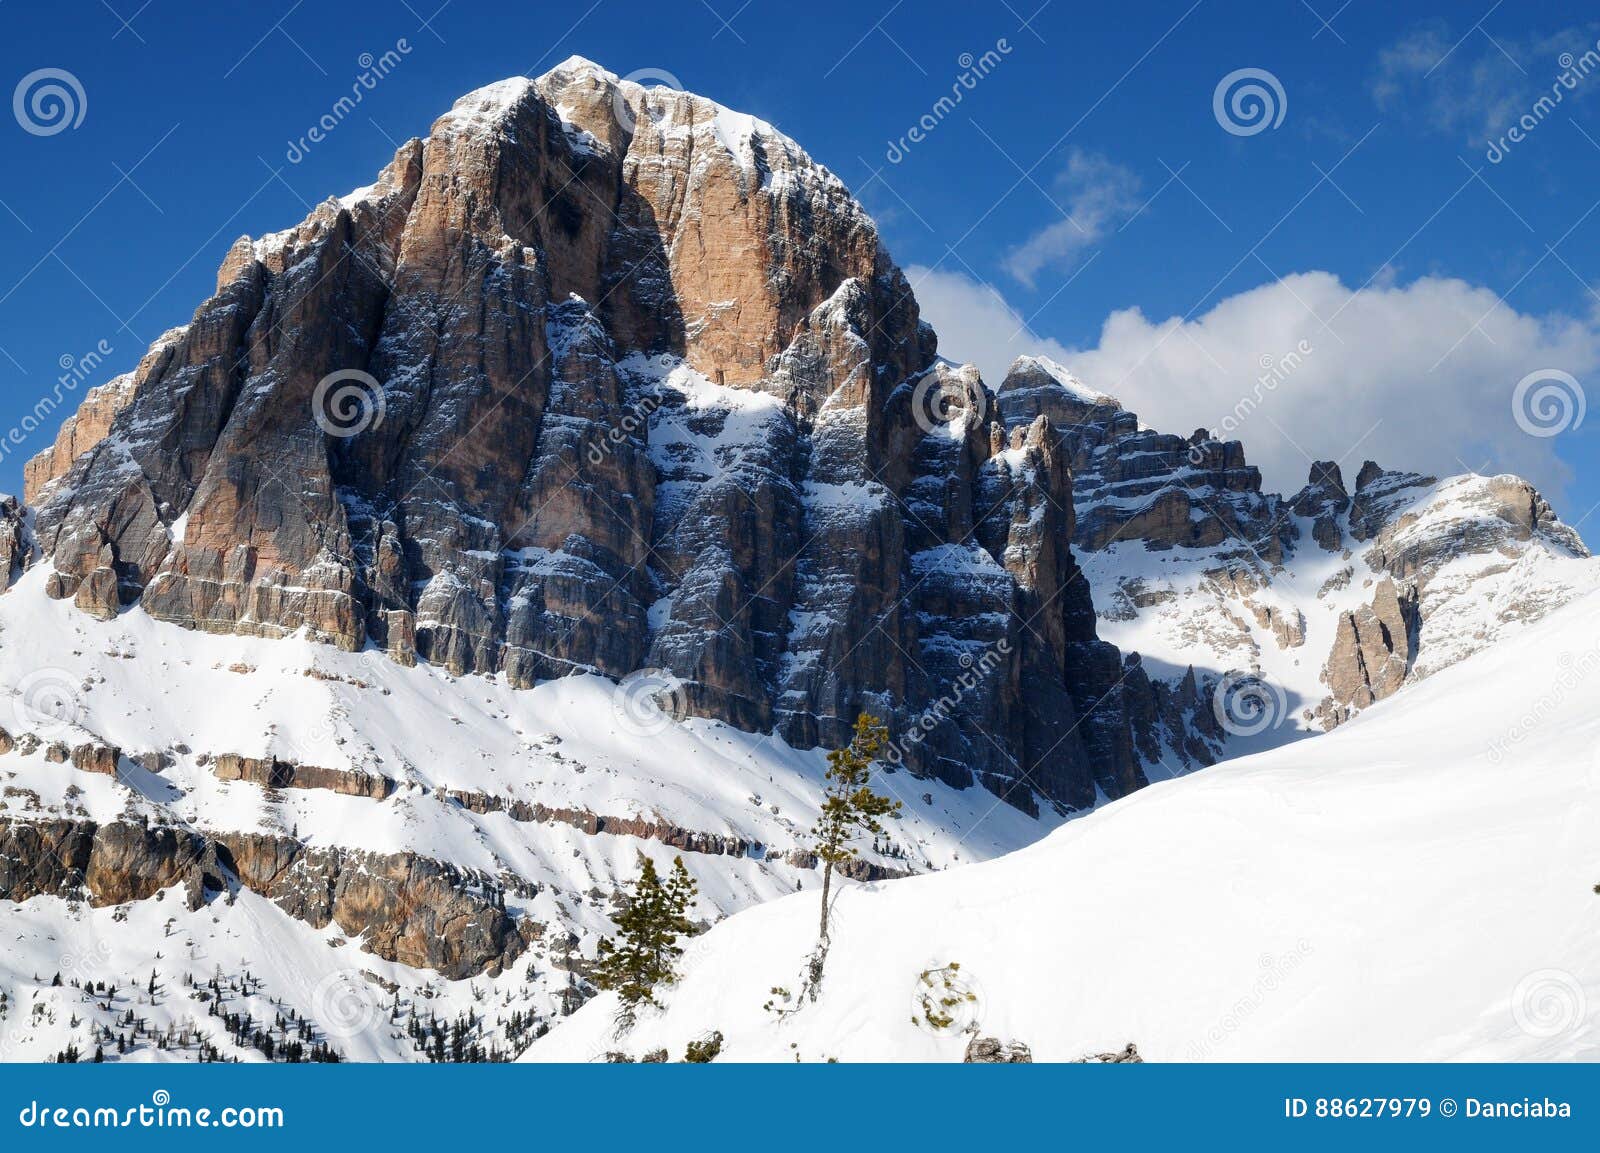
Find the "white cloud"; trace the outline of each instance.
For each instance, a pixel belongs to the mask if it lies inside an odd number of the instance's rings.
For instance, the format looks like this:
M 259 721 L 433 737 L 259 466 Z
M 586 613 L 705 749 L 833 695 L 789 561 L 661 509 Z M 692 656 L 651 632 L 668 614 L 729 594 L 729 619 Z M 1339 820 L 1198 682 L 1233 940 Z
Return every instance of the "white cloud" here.
M 1489 290 L 1454 279 L 1425 277 L 1404 285 L 1378 281 L 1356 295 L 1333 274 L 1313 270 L 1226 298 L 1200 316 L 1151 321 L 1138 308 L 1116 311 L 1105 320 L 1096 346 L 1078 350 L 1035 334 L 994 291 L 959 274 L 913 268 L 910 273 L 924 315 L 939 332 L 941 352 L 950 359 L 976 362 L 990 386 L 997 386 L 1012 358 L 1024 352 L 1042 353 L 1069 365 L 1088 385 L 1117 397 L 1151 426 L 1181 434 L 1203 426 L 1244 442 L 1247 458 L 1262 469 L 1267 488 L 1291 494 L 1304 484 L 1311 459 L 1341 460 L 1348 481 L 1366 458 L 1390 467 L 1444 475 L 1469 471 L 1519 473 L 1559 500 L 1572 470 L 1553 453 L 1556 439 L 1531 436 L 1517 424 L 1511 398 L 1518 381 L 1536 370 L 1557 369 L 1574 375 L 1600 407 L 1600 319 L 1518 313 Z M 1266 369 L 1293 353 L 1300 361 L 1276 381 Z
M 1132 171 L 1101 156 L 1073 148 L 1069 154 L 1066 168 L 1055 181 L 1066 202 L 1059 206 L 1067 216 L 1037 232 L 1008 252 L 1003 265 L 1012 276 L 1032 288 L 1039 273 L 1050 267 L 1071 268 L 1083 252 L 1139 209 L 1139 179 Z
M 1415 117 L 1438 131 L 1463 136 L 1470 144 L 1481 145 L 1498 137 L 1541 98 L 1554 94 L 1564 102 L 1580 99 L 1600 85 L 1587 66 L 1582 72 L 1567 72 L 1572 61 L 1595 47 L 1596 24 L 1567 28 L 1554 33 L 1491 39 L 1479 29 L 1460 36 L 1441 22 L 1423 24 L 1380 51 L 1370 89 L 1377 106 L 1388 115 Z M 1571 88 L 1555 84 L 1563 73 L 1574 79 Z
M 990 387 L 997 387 L 1011 361 L 1024 354 L 1042 354 L 1063 363 L 1075 353 L 1060 343 L 1032 332 L 1024 318 L 993 288 L 961 274 L 930 269 L 923 266 L 910 266 L 906 271 L 924 319 L 930 321 L 938 334 L 940 353 L 953 360 L 976 364 Z

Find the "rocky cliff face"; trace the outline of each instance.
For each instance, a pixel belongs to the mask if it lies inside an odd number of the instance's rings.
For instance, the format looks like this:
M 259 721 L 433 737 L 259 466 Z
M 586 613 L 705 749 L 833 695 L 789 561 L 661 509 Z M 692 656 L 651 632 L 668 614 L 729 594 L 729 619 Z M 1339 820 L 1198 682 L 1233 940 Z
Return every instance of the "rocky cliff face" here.
M 57 818 L 40 821 L 0 821 L 0 891 L 15 902 L 45 895 L 74 899 L 85 894 L 94 906 L 119 905 L 150 899 L 169 886 L 184 885 L 188 909 L 243 886 L 272 899 L 289 915 L 317 929 L 333 923 L 354 936 L 365 935 L 371 952 L 382 958 L 459 980 L 485 973 L 496 975 L 526 949 L 532 925 L 509 917 L 494 879 L 464 874 L 452 865 L 411 854 L 354 853 L 338 849 L 310 850 L 290 837 L 253 835 L 205 836 L 191 829 L 123 821 L 108 823 Z
M 888 716 L 911 770 L 961 786 L 979 781 L 1019 805 L 1083 806 L 1142 784 L 1121 694 L 1122 654 L 1096 640 L 1092 604 L 1072 556 L 1071 460 L 1060 452 L 1051 405 L 999 405 L 974 373 L 935 362 L 935 340 L 870 221 L 835 177 L 771 127 L 689 94 L 637 87 L 576 59 L 535 81 L 511 80 L 463 97 L 422 142 L 407 143 L 371 187 L 320 206 L 296 229 L 232 247 L 211 300 L 154 347 L 133 375 L 99 392 L 28 473 L 41 553 L 53 568 L 51 592 L 104 619 L 135 602 L 155 618 L 195 629 L 276 637 L 300 630 L 350 651 L 372 640 L 395 656 L 526 684 L 575 672 L 667 671 L 688 712 L 780 734 L 797 747 L 840 742 L 862 709 Z
M 7 589 L 32 559 L 33 548 L 23 507 L 13 496 L 0 497 L 0 593 Z

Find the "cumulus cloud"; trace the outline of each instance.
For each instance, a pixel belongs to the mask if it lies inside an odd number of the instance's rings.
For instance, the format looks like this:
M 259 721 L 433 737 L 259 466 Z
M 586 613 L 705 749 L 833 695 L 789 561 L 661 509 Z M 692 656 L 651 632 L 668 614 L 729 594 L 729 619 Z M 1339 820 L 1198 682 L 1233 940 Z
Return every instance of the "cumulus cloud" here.
M 1003 265 L 1012 276 L 1032 288 L 1038 275 L 1048 268 L 1071 269 L 1084 251 L 1134 214 L 1140 206 L 1138 177 L 1132 171 L 1100 155 L 1074 149 L 1069 154 L 1066 166 L 1055 181 L 1066 217 L 1033 234 L 1006 254 Z
M 1554 453 L 1556 438 L 1530 435 L 1517 420 L 1512 398 L 1520 380 L 1543 369 L 1570 373 L 1594 397 L 1600 366 L 1600 318 L 1518 313 L 1489 290 L 1456 279 L 1425 277 L 1404 285 L 1379 280 L 1358 294 L 1328 271 L 1303 272 L 1224 299 L 1202 315 L 1152 320 L 1137 308 L 1115 311 L 1105 320 L 1095 346 L 1079 349 L 1036 335 L 995 290 L 956 273 L 912 268 L 911 275 L 925 317 L 937 328 L 944 356 L 978 364 L 990 386 L 997 385 L 1013 357 L 1040 352 L 1070 366 L 1087 385 L 1115 396 L 1151 426 L 1181 434 L 1203 427 L 1244 442 L 1247 458 L 1262 469 L 1268 489 L 1292 493 L 1304 484 L 1312 458 L 1341 460 L 1348 479 L 1366 458 L 1390 467 L 1444 475 L 1466 472 L 1516 472 L 1559 501 L 1572 472 Z
M 923 266 L 910 266 L 906 270 L 922 314 L 937 330 L 940 353 L 950 359 L 977 365 L 987 383 L 996 388 L 1010 363 L 1020 355 L 1043 355 L 1062 363 L 1074 353 L 1063 344 L 1033 332 L 1021 314 L 995 288 L 958 273 L 930 269 Z

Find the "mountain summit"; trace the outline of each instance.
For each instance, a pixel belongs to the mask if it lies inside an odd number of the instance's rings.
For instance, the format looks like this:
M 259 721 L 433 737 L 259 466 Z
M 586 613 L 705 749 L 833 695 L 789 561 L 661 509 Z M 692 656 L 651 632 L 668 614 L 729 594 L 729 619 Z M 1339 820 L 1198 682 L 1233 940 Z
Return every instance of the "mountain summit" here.
M 771 127 L 687 92 L 640 87 L 575 58 L 536 80 L 504 80 L 461 98 L 422 141 L 408 142 L 369 188 L 320 205 L 295 229 L 232 246 L 213 296 L 72 426 L 69 450 L 43 454 L 28 474 L 39 549 L 52 568 L 51 592 L 104 619 L 135 603 L 155 619 L 207 631 L 283 637 L 299 630 L 353 652 L 372 640 L 400 662 L 422 659 L 458 673 L 500 674 L 519 687 L 571 673 L 665 669 L 690 711 L 807 746 L 837 743 L 864 709 L 906 731 L 957 681 L 974 681 L 903 750 L 912 767 L 962 787 L 977 779 L 1026 808 L 1041 799 L 1078 808 L 1142 783 L 1118 698 L 1092 726 L 1078 724 L 1119 682 L 1120 657 L 1096 641 L 1089 592 L 1072 559 L 1070 477 L 1047 418 L 1012 428 L 974 373 L 941 363 L 908 284 L 842 182 Z

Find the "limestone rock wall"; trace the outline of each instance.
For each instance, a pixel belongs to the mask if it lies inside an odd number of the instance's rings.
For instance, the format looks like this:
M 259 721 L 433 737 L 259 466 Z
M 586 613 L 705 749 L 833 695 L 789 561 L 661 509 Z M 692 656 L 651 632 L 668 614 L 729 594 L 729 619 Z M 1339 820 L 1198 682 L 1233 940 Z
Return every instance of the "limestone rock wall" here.
M 367 948 L 386 960 L 437 971 L 450 980 L 497 972 L 524 952 L 532 926 L 508 915 L 496 881 L 414 853 L 376 854 L 333 848 L 311 849 L 286 836 L 237 833 L 208 835 L 189 829 L 126 819 L 101 824 L 81 817 L 40 820 L 0 820 L 0 899 L 22 901 L 40 895 L 87 899 L 97 907 L 147 899 L 163 889 L 183 884 L 192 907 L 239 884 L 271 899 L 292 916 L 319 928 L 334 922 L 350 936 L 363 936 Z
M 878 711 L 903 735 L 906 767 L 962 785 L 981 782 L 1020 805 L 1081 805 L 1140 785 L 1120 687 L 1121 654 L 1095 640 L 1090 596 L 1073 560 L 1072 456 L 1055 432 L 1061 412 L 1005 413 L 976 373 L 935 363 L 935 338 L 871 221 L 836 177 L 772 127 L 685 92 L 642 88 L 575 58 L 536 80 L 507 80 L 461 98 L 423 140 L 406 143 L 369 188 L 320 205 L 295 229 L 232 246 L 214 296 L 151 350 L 132 375 L 97 393 L 30 472 L 39 554 L 53 566 L 50 592 L 103 619 L 136 602 L 158 619 L 201 630 L 283 636 L 298 630 L 350 650 L 374 641 L 398 661 L 428 660 L 457 673 L 500 673 L 521 687 L 555 675 L 660 668 L 678 680 L 687 710 L 808 746 L 843 742 L 858 711 Z

